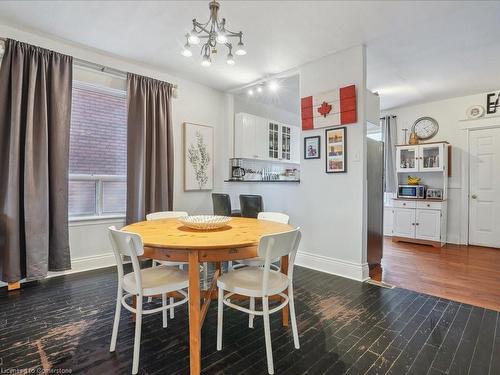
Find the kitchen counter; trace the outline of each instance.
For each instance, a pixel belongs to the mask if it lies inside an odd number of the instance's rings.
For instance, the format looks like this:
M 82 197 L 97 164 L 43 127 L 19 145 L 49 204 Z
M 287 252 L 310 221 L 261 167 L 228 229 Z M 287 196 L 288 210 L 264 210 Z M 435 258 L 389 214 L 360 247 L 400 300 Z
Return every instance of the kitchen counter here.
M 392 200 L 410 201 L 425 202 L 442 202 L 447 200 L 445 199 L 436 199 L 418 198 L 399 198 L 395 197 L 397 198 L 392 198 Z
M 234 182 L 253 183 L 300 183 L 300 180 L 234 180 L 230 179 L 228 180 L 224 180 L 224 182 Z

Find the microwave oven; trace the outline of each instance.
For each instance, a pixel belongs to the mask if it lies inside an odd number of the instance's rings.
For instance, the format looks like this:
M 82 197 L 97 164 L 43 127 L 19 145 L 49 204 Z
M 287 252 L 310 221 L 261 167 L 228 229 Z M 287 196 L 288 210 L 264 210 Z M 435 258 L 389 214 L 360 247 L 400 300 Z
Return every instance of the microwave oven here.
M 398 198 L 399 198 L 422 199 L 426 197 L 425 192 L 426 194 L 426 189 L 425 185 L 399 185 L 398 188 Z

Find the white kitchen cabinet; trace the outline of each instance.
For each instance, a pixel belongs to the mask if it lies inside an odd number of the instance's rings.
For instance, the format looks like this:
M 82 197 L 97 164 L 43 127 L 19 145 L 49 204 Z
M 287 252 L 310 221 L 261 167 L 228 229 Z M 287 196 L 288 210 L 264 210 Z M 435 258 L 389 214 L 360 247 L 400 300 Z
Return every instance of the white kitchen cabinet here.
M 402 241 L 406 239 L 411 242 L 414 240 L 422 240 L 427 241 L 436 246 L 442 246 L 445 244 L 446 232 L 446 205 L 441 202 L 434 202 L 430 203 L 409 201 L 408 203 L 410 208 L 401 208 L 406 201 L 398 200 L 398 204 L 393 209 L 393 240 Z
M 416 211 L 415 209 L 399 208 L 394 207 L 393 212 L 393 236 L 415 238 L 415 221 Z
M 441 210 L 423 209 L 416 209 L 415 234 L 415 238 L 420 239 L 439 242 L 441 235 Z
M 445 144 L 443 143 L 438 143 L 434 144 L 425 144 L 419 145 L 419 171 L 423 172 L 426 171 L 443 171 L 445 164 L 445 154 L 444 156 Z
M 245 113 L 238 113 L 235 115 L 234 146 L 234 157 L 239 158 L 256 159 L 270 161 L 287 162 L 300 163 L 300 128 L 284 124 L 271 120 Z
M 397 172 L 427 172 L 444 171 L 447 164 L 447 142 L 441 142 L 439 143 L 432 143 L 416 145 L 412 145 L 396 146 L 396 160 Z
M 419 148 L 416 144 L 415 146 L 396 146 L 396 158 L 397 172 L 418 172 L 418 166 Z
M 260 117 L 245 113 L 238 113 L 235 117 L 234 154 L 236 158 L 262 159 L 266 159 L 267 151 L 267 145 L 266 141 L 267 131 L 267 121 Z

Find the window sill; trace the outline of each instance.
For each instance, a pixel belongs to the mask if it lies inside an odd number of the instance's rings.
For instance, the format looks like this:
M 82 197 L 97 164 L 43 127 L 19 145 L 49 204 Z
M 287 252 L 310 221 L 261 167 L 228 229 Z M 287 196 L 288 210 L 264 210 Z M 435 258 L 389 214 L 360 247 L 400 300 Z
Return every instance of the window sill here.
M 110 223 L 114 223 L 118 221 L 125 221 L 125 215 L 121 214 L 111 215 L 92 216 L 70 217 L 68 221 L 69 221 L 69 226 L 76 226 L 88 224 Z

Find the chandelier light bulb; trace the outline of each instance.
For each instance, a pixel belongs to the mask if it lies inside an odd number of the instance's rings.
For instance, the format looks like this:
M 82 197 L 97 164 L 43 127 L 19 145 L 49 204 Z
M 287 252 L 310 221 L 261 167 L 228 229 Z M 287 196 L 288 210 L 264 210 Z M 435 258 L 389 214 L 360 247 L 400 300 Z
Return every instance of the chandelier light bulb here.
M 223 44 L 227 43 L 228 41 L 228 39 L 226 35 L 223 31 L 220 31 L 217 35 L 216 40 L 218 43 Z
M 192 55 L 192 51 L 190 49 L 190 45 L 188 41 L 184 46 L 183 50 L 182 50 L 181 54 L 186 57 L 191 57 Z
M 209 67 L 211 64 L 211 60 L 209 56 L 205 55 L 204 55 L 202 60 L 201 65 L 205 67 Z
M 188 42 L 193 45 L 198 45 L 200 43 L 200 39 L 199 38 L 196 34 L 192 33 L 190 33 L 188 37 Z
M 189 49 L 185 47 L 182 51 L 181 54 L 185 57 L 191 57 L 192 55 L 192 51 Z
M 238 44 L 236 49 L 235 54 L 241 56 L 245 55 L 247 53 L 245 49 L 244 48 L 244 44 L 240 41 Z
M 233 56 L 231 52 L 230 52 L 227 57 L 227 61 L 226 61 L 228 65 L 234 65 L 235 63 L 234 57 Z

